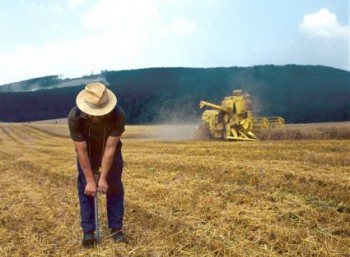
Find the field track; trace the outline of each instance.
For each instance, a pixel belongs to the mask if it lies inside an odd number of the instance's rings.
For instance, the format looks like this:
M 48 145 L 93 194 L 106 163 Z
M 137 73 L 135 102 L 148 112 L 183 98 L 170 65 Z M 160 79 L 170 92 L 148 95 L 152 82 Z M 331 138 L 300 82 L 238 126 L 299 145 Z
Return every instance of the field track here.
M 125 198 L 126 207 L 124 231 L 129 240 L 128 244 L 112 242 L 106 225 L 104 197 L 100 195 L 100 218 L 102 242 L 98 249 L 84 250 L 80 245 L 81 234 L 76 184 L 76 158 L 73 144 L 69 138 L 57 135 L 58 131 L 66 129 L 63 125 L 56 125 L 54 133 L 20 124 L 0 124 L 0 256 L 241 256 L 350 256 L 350 140 L 328 140 L 241 142 L 154 140 L 143 140 L 136 137 L 123 139 L 123 149 L 125 164 L 123 179 L 126 193 Z M 143 128 L 138 131 L 134 129 L 132 133 L 142 135 Z

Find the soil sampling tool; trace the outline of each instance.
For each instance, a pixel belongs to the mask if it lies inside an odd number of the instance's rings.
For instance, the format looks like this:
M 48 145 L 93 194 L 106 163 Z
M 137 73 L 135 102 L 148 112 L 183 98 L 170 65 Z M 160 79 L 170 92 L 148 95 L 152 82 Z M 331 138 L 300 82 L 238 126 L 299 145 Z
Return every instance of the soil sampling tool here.
M 94 208 L 95 224 L 95 228 L 96 244 L 99 244 L 99 230 L 98 213 L 98 189 L 94 197 Z M 100 175 L 99 173 L 95 173 L 94 175 L 96 183 L 98 184 L 99 179 Z

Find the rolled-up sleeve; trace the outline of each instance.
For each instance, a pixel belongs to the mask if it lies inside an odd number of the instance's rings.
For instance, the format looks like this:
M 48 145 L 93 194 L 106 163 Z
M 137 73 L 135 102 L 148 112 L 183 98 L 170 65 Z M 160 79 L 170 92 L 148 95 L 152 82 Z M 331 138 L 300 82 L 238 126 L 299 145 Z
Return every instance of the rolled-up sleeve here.
M 110 134 L 109 135 L 113 137 L 118 137 L 120 136 L 124 133 L 125 129 L 125 119 L 126 121 L 125 115 L 126 117 L 124 110 L 120 108 L 119 109 L 119 114 L 113 121 Z
M 70 133 L 70 137 L 71 137 L 73 141 L 80 142 L 81 142 L 85 141 L 83 135 L 80 130 L 79 127 L 78 119 L 76 116 L 76 107 L 74 107 L 70 112 L 68 116 L 68 125 Z

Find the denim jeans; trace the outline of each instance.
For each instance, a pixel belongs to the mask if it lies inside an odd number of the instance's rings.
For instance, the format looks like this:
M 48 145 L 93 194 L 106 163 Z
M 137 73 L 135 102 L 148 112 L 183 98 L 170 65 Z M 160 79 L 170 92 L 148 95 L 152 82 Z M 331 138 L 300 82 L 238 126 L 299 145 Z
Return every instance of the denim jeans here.
M 121 142 L 119 147 L 119 143 L 118 145 L 114 160 L 110 170 L 107 175 L 108 191 L 106 194 L 108 227 L 111 229 L 122 229 L 122 225 L 124 212 L 124 190 L 123 185 L 121 179 L 123 167 L 123 162 L 121 152 Z M 86 185 L 86 181 L 85 176 L 78 160 L 77 161 L 77 165 L 79 174 L 78 177 L 78 193 L 80 205 L 81 223 L 82 228 L 84 232 L 91 231 L 95 230 L 94 203 L 94 197 L 88 196 L 84 194 L 85 189 Z

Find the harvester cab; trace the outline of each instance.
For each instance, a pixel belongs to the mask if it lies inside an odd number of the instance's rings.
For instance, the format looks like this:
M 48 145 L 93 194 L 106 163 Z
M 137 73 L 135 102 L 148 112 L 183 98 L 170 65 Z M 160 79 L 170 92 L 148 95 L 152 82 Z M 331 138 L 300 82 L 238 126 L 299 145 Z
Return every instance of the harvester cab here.
M 209 138 L 231 140 L 241 140 L 254 141 L 259 140 L 252 131 L 253 127 L 252 116 L 252 112 L 250 106 L 251 103 L 249 94 L 243 95 L 242 90 L 234 90 L 232 96 L 225 97 L 220 106 L 208 102 L 202 101 L 200 103 L 200 108 L 209 107 L 207 108 L 212 108 L 204 111 L 202 115 L 202 121 L 199 129 Z

